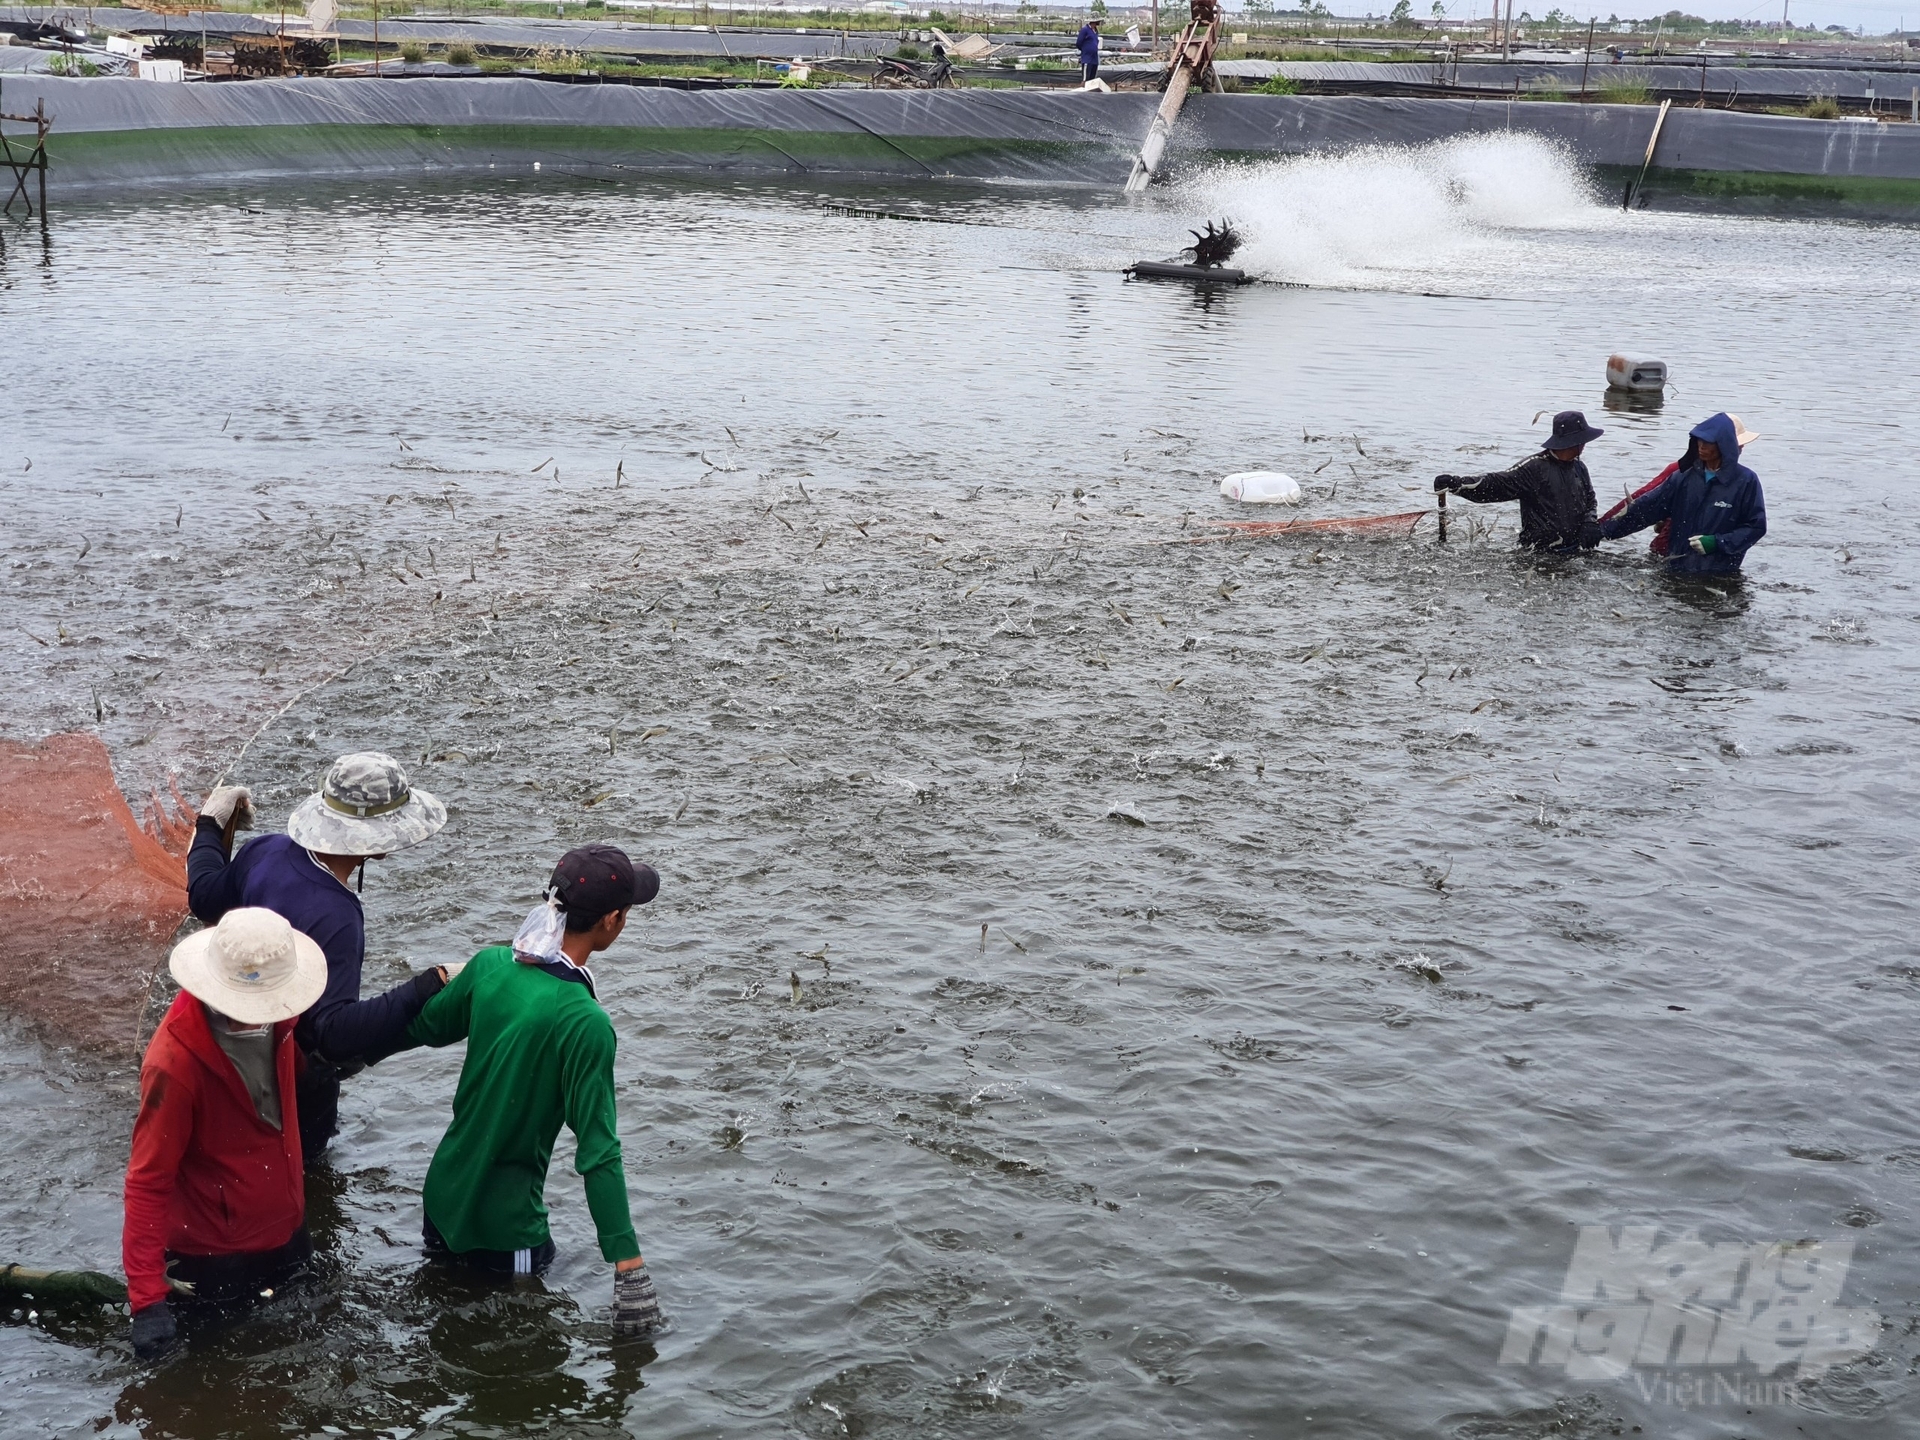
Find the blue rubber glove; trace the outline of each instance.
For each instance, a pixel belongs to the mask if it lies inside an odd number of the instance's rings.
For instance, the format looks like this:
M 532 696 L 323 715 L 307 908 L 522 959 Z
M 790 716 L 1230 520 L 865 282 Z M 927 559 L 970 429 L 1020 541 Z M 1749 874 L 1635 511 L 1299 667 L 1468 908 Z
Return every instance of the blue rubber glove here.
M 180 1345 L 175 1318 L 168 1301 L 163 1300 L 134 1312 L 131 1328 L 133 1347 L 137 1357 L 144 1360 L 158 1360 L 174 1352 Z
M 1707 534 L 1691 536 L 1688 542 L 1689 546 L 1696 554 L 1707 555 L 1715 553 L 1718 549 L 1716 536 Z

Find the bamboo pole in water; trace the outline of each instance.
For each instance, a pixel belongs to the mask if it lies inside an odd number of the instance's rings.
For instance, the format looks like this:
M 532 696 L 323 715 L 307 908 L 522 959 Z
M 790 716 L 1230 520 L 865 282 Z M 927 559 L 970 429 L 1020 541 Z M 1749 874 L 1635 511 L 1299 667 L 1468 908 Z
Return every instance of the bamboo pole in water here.
M 1125 187 L 1127 194 L 1145 191 L 1159 167 L 1175 121 L 1185 101 L 1193 76 L 1187 65 L 1182 63 L 1176 66 Z
M 1642 168 L 1637 181 L 1628 186 L 1623 199 L 1623 210 L 1630 209 L 1633 197 L 1643 185 L 1652 161 L 1664 123 L 1672 104 L 1671 99 L 1662 100 L 1650 138 Z
M 1220 30 L 1220 14 L 1212 0 L 1194 0 L 1190 7 L 1191 20 L 1177 40 L 1168 75 L 1166 90 L 1125 186 L 1126 193 L 1143 193 L 1156 175 L 1172 130 L 1194 80 L 1204 76 L 1211 68 Z

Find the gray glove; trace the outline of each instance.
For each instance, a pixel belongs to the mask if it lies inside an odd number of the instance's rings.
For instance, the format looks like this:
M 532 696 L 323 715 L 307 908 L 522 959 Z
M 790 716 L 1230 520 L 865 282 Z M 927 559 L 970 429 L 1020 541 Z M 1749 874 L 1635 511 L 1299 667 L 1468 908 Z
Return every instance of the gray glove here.
M 644 1263 L 628 1270 L 615 1272 L 612 1323 L 615 1334 L 622 1337 L 645 1338 L 664 1329 L 664 1319 L 650 1274 Z
M 164 1358 L 179 1347 L 176 1322 L 169 1302 L 162 1300 L 133 1313 L 131 1328 L 133 1347 L 137 1357 L 144 1360 L 154 1360 Z
M 243 830 L 251 828 L 252 814 L 250 790 L 243 786 L 218 786 L 207 795 L 199 811 L 200 818 L 212 820 L 224 829 L 237 814 L 236 829 Z

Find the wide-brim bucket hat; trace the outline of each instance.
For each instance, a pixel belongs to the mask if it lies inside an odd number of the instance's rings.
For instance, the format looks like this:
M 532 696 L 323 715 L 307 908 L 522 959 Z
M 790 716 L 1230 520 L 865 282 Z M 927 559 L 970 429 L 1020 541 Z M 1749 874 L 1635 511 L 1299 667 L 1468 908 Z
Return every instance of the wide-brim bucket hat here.
M 173 947 L 168 968 L 180 987 L 225 1016 L 246 1025 L 263 1025 L 291 1019 L 305 1012 L 321 995 L 327 983 L 327 963 L 322 947 L 275 912 L 257 907 L 242 907 L 229 911 L 217 926 L 197 932 Z
M 1605 433 L 1602 429 L 1591 426 L 1581 411 L 1566 411 L 1555 414 L 1549 438 L 1543 443 L 1543 449 L 1554 450 L 1578 448 L 1600 437 Z
M 412 786 L 398 762 L 382 752 L 360 752 L 340 757 L 329 770 L 319 792 L 299 804 L 287 820 L 287 833 L 295 842 L 316 853 L 344 856 L 384 855 L 420 843 L 446 824 L 446 807 L 431 794 Z

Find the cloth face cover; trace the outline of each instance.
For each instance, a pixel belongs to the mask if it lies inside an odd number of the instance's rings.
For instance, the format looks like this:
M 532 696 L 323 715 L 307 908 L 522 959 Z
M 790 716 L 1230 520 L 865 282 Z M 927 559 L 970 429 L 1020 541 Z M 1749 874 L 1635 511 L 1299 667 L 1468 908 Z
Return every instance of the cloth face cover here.
M 281 1100 L 276 1073 L 276 1047 L 272 1026 L 247 1026 L 234 1021 L 202 1002 L 213 1039 L 234 1066 L 246 1088 L 260 1118 L 277 1130 L 282 1128 Z
M 550 893 L 546 901 L 529 912 L 515 937 L 512 946 L 516 962 L 544 970 L 563 980 L 583 984 L 598 998 L 591 970 L 583 965 L 577 965 L 563 953 L 562 944 L 565 927 L 565 916 Z

